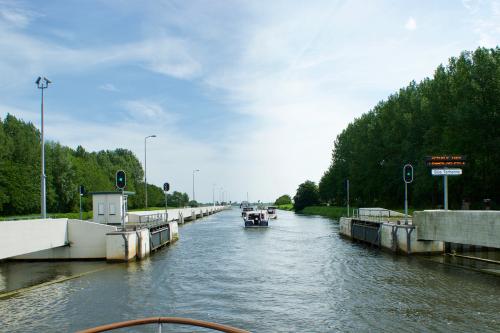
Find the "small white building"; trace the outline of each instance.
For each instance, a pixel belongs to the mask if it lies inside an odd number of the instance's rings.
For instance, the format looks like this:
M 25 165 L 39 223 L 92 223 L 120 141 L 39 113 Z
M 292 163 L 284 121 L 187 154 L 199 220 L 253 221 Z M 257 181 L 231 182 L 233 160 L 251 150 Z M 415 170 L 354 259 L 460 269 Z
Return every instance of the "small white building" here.
M 102 191 L 98 192 L 90 192 L 93 199 L 93 222 L 100 223 L 105 223 L 111 225 L 122 225 L 122 213 L 125 218 L 125 223 L 128 223 L 128 218 L 127 214 L 128 210 L 127 199 L 128 195 L 132 195 L 136 192 L 124 191 L 122 199 L 122 191 Z

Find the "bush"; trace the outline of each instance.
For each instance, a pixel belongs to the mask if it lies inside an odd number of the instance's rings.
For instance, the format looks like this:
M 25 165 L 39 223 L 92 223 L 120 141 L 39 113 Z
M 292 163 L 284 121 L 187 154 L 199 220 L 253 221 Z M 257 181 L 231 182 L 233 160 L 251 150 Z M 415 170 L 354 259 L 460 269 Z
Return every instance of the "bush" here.
M 315 206 L 319 204 L 319 190 L 317 186 L 314 182 L 308 180 L 300 185 L 294 197 L 294 209 L 296 212 L 310 206 Z

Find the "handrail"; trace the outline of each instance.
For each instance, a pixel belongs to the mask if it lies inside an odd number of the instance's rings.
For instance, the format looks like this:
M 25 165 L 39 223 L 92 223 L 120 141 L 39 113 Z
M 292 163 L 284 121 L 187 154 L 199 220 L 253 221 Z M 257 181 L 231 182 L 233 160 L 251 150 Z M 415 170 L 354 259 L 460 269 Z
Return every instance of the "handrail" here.
M 81 331 L 76 333 L 95 333 L 118 329 L 121 328 L 135 326 L 140 325 L 153 324 L 157 323 L 159 326 L 159 332 L 161 332 L 161 323 L 166 323 L 186 325 L 202 327 L 228 333 L 250 333 L 250 332 L 227 326 L 219 324 L 198 320 L 182 318 L 166 317 L 155 317 L 151 318 L 147 318 L 128 321 L 121 322 L 102 326 Z

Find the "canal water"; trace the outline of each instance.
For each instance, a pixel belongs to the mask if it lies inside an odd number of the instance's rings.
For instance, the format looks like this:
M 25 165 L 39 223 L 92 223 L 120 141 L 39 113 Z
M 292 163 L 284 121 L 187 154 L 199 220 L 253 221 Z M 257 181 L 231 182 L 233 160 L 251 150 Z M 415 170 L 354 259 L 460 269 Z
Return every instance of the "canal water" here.
M 39 277 L 40 282 L 109 266 L 104 270 L 0 299 L 0 332 L 71 332 L 121 321 L 161 316 L 189 318 L 219 323 L 254 332 L 443 332 L 500 331 L 500 277 L 449 266 L 419 258 L 391 254 L 339 237 L 339 221 L 323 217 L 303 215 L 280 211 L 277 220 L 271 220 L 269 229 L 244 229 L 239 208 L 204 218 L 179 227 L 179 241 L 159 251 L 145 260 L 110 266 L 102 262 L 24 263 L 5 263 L 0 265 L 0 285 L 4 291 L 30 285 Z M 176 325 L 163 325 L 163 332 L 214 332 L 209 330 Z M 157 332 L 157 327 L 149 325 L 116 332 Z

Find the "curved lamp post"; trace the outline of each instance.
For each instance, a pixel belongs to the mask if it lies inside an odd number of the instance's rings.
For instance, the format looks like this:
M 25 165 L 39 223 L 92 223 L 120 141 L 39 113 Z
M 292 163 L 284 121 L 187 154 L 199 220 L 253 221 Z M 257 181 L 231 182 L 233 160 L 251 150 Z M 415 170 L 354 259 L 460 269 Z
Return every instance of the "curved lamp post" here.
M 152 137 L 156 137 L 156 135 L 150 135 L 152 136 L 147 136 L 145 139 L 145 209 L 147 212 L 147 162 L 146 145 L 146 139 Z
M 42 77 L 38 77 L 36 81 L 38 88 L 42 90 L 41 107 L 41 218 L 44 219 L 46 218 L 46 182 L 44 156 L 44 96 L 43 92 L 48 86 L 51 81 L 45 77 L 42 79 L 46 82 L 44 87 L 43 81 L 41 84 Z

